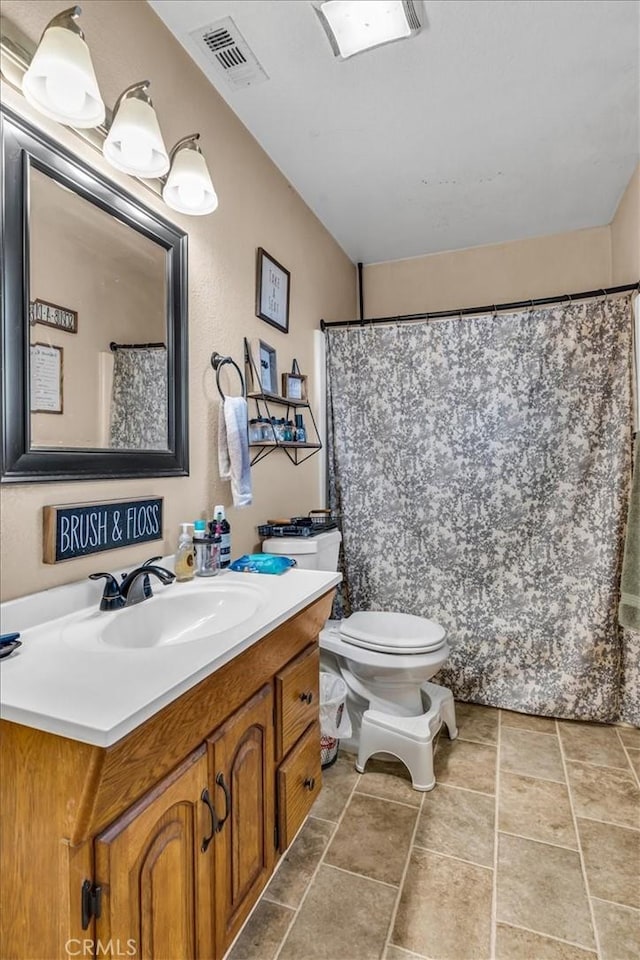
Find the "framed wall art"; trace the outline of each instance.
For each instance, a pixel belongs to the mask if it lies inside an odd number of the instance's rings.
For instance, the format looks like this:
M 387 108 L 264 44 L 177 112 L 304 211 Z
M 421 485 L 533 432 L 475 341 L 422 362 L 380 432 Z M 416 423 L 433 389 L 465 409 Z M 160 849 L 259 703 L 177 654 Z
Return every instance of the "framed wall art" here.
M 30 349 L 30 379 L 31 412 L 58 414 L 63 414 L 63 348 L 42 343 L 32 343 Z
M 30 302 L 30 320 L 32 324 L 40 324 L 53 327 L 71 333 L 77 333 L 78 325 L 78 315 L 77 311 L 39 299 Z
M 287 334 L 289 326 L 290 272 L 260 247 L 257 252 L 256 312 L 257 316 L 283 332 Z

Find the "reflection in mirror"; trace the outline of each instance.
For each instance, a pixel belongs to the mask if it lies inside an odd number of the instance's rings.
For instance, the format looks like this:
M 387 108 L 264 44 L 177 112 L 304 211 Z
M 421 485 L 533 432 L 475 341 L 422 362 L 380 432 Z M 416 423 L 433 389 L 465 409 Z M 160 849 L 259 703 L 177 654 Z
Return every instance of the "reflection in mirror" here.
M 31 411 L 30 418 L 30 449 L 75 448 L 167 451 L 168 447 L 167 424 L 168 383 L 166 293 L 167 249 L 31 165 L 29 172 L 30 330 Z

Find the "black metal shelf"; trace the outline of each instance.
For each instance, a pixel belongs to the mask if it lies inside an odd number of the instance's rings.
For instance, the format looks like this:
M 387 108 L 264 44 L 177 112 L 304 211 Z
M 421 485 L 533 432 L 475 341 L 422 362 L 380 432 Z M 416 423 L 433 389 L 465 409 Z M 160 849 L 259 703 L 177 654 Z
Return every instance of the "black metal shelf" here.
M 298 400 L 286 398 L 279 395 L 266 392 L 258 392 L 254 391 L 247 394 L 247 399 L 262 400 L 266 400 L 273 403 L 285 406 L 295 407 L 310 408 L 310 403 L 306 400 Z

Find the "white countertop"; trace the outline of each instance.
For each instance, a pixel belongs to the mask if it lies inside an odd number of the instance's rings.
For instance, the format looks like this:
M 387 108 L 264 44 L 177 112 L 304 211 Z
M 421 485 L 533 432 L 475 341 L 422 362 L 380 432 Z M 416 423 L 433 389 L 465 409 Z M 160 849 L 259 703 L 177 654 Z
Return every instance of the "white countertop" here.
M 207 584 L 254 584 L 266 593 L 265 603 L 251 619 L 226 631 L 223 645 L 219 636 L 181 644 L 147 648 L 83 648 L 67 638 L 69 624 L 98 609 L 103 583 L 81 582 L 5 603 L 0 607 L 2 633 L 21 632 L 22 646 L 9 657 L 0 660 L 0 714 L 1 718 L 65 737 L 104 747 L 112 745 L 160 710 L 340 582 L 338 573 L 295 569 L 278 576 L 224 572 L 209 580 L 199 580 L 205 590 Z M 165 588 L 154 584 L 154 593 L 180 590 L 184 585 L 176 582 Z M 154 603 L 153 597 L 120 616 Z M 116 614 L 102 613 L 99 617 L 110 617 Z

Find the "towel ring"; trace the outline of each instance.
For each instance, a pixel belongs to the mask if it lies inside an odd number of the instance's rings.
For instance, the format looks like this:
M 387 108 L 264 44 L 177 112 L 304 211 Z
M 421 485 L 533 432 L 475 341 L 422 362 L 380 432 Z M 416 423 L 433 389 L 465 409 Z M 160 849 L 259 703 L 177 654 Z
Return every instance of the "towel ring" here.
M 225 364 L 229 364 L 234 367 L 237 372 L 240 379 L 242 393 L 242 397 L 246 399 L 246 387 L 244 378 L 239 367 L 230 356 L 224 356 L 215 351 L 211 354 L 211 366 L 216 372 L 216 385 L 221 398 L 224 402 L 226 398 L 220 383 L 220 373 L 221 369 Z

